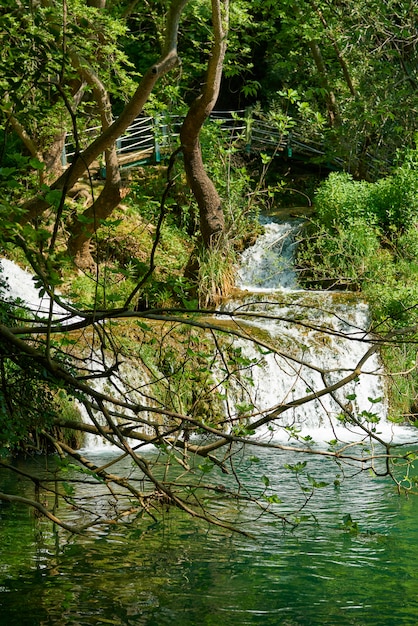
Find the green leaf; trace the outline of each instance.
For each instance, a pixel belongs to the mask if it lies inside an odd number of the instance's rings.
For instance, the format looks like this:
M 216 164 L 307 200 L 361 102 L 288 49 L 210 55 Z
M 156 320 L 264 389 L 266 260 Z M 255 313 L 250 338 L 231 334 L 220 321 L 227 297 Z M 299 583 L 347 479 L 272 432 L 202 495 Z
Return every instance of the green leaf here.
M 343 518 L 342 528 L 347 531 L 351 534 L 356 535 L 359 533 L 359 528 L 358 523 L 353 520 L 350 514 L 346 514 Z
M 44 170 L 46 166 L 46 164 L 45 163 L 40 161 L 36 158 L 30 158 L 29 163 L 31 167 L 40 171 Z
M 265 500 L 269 503 L 275 504 L 279 504 L 283 501 L 276 495 L 278 494 L 273 494 L 269 496 L 265 496 Z
M 137 320 L 136 322 L 137 326 L 139 326 L 142 330 L 147 331 L 147 332 L 152 330 L 150 326 L 144 322 Z
M 116 227 L 123 223 L 123 219 L 103 219 L 101 220 L 100 221 L 100 225 L 107 227 Z
M 305 468 L 308 462 L 304 461 L 303 462 L 299 462 L 295 464 L 286 464 L 285 463 L 284 468 L 294 472 L 298 473 L 302 472 Z
M 89 217 L 82 214 L 79 214 L 77 217 L 77 221 L 81 223 L 88 224 L 94 223 L 95 220 L 94 217 Z
M 208 460 L 207 460 L 203 463 L 198 465 L 198 469 L 204 473 L 208 473 L 212 471 L 214 467 L 214 463 L 212 461 Z
M 48 202 L 57 209 L 60 205 L 62 200 L 62 192 L 63 191 L 55 189 L 57 190 L 51 190 L 47 193 L 45 197 L 47 201 Z
M 260 463 L 260 458 L 255 456 L 251 456 L 249 459 L 250 462 L 253 463 Z
M 308 480 L 311 485 L 316 488 L 323 488 L 328 486 L 330 484 L 329 483 L 322 481 L 317 481 L 315 478 L 308 474 L 307 477 Z
M 65 481 L 62 484 L 63 488 L 67 496 L 73 495 L 75 490 L 73 485 L 70 484 Z
M 5 177 L 3 178 L 8 178 L 13 175 L 14 175 L 17 170 L 17 168 L 11 167 L 1 167 L 0 170 L 0 176 Z
M 380 397 L 374 399 L 370 397 L 368 399 L 371 403 L 376 404 L 374 403 L 379 403 L 383 401 L 383 399 L 384 398 Z

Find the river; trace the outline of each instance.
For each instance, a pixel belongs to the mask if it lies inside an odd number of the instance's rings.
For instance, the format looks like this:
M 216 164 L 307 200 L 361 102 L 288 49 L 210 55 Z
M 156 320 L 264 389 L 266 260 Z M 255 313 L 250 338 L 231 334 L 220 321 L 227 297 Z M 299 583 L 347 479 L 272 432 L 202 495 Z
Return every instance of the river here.
M 335 485 L 336 466 L 322 458 L 310 458 L 310 472 L 318 472 L 329 481 L 328 486 L 320 489 L 301 515 L 306 521 L 293 531 L 279 522 L 261 518 L 251 507 L 239 513 L 233 512 L 236 521 L 251 518 L 252 538 L 226 533 L 188 519 L 175 510 L 166 513 L 162 522 L 153 525 L 150 520 L 139 526 L 120 526 L 94 532 L 87 537 L 70 537 L 17 506 L 0 505 L 0 623 L 5 626 L 69 626 L 111 624 L 125 625 L 226 626 L 262 625 L 305 626 L 311 625 L 414 626 L 418 620 L 418 605 L 416 563 L 418 559 L 418 499 L 399 496 L 388 481 L 359 473 Z M 294 460 L 290 452 L 279 458 L 267 451 L 261 451 L 258 469 L 250 463 L 241 478 L 251 484 L 257 479 L 256 472 L 267 472 L 284 501 L 292 496 L 296 486 L 283 475 L 283 462 Z M 346 522 L 351 515 L 352 525 Z

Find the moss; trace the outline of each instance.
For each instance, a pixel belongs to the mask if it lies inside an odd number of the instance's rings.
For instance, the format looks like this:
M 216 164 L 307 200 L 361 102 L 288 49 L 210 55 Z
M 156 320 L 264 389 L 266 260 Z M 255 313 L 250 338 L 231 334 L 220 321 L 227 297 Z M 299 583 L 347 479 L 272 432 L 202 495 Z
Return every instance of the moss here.
M 57 394 L 54 404 L 56 413 L 60 420 L 67 421 L 81 425 L 84 422 L 80 411 L 74 399 L 62 390 Z M 67 428 L 55 425 L 49 430 L 52 435 L 69 446 L 75 449 L 82 447 L 84 440 L 84 433 L 73 428 Z

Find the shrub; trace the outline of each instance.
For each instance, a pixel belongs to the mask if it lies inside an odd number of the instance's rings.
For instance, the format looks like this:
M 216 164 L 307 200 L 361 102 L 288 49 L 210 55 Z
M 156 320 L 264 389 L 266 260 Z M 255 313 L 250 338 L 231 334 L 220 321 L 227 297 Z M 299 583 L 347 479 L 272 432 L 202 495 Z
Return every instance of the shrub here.
M 390 235 L 394 232 L 408 230 L 418 222 L 418 177 L 417 173 L 407 168 L 402 167 L 396 171 L 394 175 L 379 180 L 375 183 L 369 185 L 368 200 L 369 212 L 373 213 L 382 229 L 386 234 Z
M 327 228 L 315 221 L 312 222 L 311 229 L 315 232 L 303 242 L 298 251 L 297 261 L 302 270 L 302 278 L 308 276 L 315 282 L 330 283 L 334 286 L 349 286 L 359 288 L 362 282 L 370 276 L 374 260 L 379 250 L 379 239 L 377 230 L 369 227 L 362 219 L 352 220 L 350 225 L 336 224 L 331 228 Z
M 343 228 L 352 225 L 360 220 L 366 220 L 369 225 L 375 224 L 375 218 L 368 209 L 369 183 L 365 182 L 354 181 L 351 175 L 346 173 L 334 173 L 330 174 L 327 180 L 320 186 L 315 199 L 315 204 L 319 222 L 328 229 L 339 227 Z
M 407 261 L 414 263 L 418 262 L 418 228 L 412 227 L 407 230 L 399 235 L 396 241 L 396 252 L 399 257 Z
M 393 175 L 380 179 L 374 183 L 362 181 L 355 181 L 348 173 L 331 173 L 327 180 L 321 185 L 316 195 L 315 202 L 319 222 L 327 228 L 350 226 L 363 219 L 370 227 L 379 227 L 384 235 L 392 237 L 394 233 L 407 231 L 418 224 L 418 176 L 415 159 L 407 153 L 404 163 L 397 168 Z

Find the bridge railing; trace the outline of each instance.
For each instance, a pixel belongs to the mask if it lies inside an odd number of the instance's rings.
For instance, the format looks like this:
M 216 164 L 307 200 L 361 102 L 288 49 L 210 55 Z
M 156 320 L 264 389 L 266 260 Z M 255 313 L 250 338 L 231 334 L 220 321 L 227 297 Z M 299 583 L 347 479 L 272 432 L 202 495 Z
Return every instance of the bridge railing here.
M 119 137 L 116 143 L 116 150 L 117 154 L 122 154 L 132 152 L 153 150 L 155 142 L 154 120 L 150 117 L 143 117 L 136 119 L 123 135 Z
M 217 124 L 228 142 L 233 140 L 248 152 L 266 152 L 270 154 L 282 153 L 286 151 L 287 156 L 293 156 L 295 152 L 307 156 L 323 156 L 324 152 L 321 144 L 300 137 L 294 129 L 282 132 L 274 124 L 252 117 L 251 112 L 243 110 L 236 111 L 213 111 L 210 116 L 209 121 Z M 122 167 L 126 167 L 141 163 L 152 162 L 160 162 L 163 155 L 175 149 L 179 144 L 179 133 L 184 117 L 179 115 L 161 114 L 155 117 L 145 116 L 139 116 L 116 141 L 116 149 Z M 74 137 L 69 133 L 66 140 L 62 161 L 64 166 L 70 162 L 75 153 Z M 83 144 L 88 140 L 93 140 L 101 131 L 101 127 L 97 126 L 88 129 L 82 133 Z

